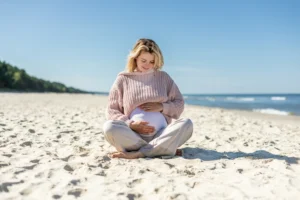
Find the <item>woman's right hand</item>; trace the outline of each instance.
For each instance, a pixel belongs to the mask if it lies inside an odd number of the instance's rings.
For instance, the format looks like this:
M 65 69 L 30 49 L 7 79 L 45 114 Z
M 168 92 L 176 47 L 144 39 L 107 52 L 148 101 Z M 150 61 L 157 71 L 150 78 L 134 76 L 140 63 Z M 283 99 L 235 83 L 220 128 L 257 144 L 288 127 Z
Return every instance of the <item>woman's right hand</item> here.
M 130 124 L 130 128 L 134 131 L 140 134 L 150 134 L 154 132 L 155 130 L 156 129 L 152 126 L 148 126 L 149 122 L 143 121 L 135 121 Z

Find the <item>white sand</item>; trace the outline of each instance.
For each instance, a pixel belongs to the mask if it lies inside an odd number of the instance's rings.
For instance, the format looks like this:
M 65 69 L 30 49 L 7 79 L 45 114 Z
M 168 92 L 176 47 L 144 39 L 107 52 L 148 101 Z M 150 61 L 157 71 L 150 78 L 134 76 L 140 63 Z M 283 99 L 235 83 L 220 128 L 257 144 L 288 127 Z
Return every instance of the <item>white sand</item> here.
M 114 150 L 103 138 L 102 125 L 105 121 L 104 112 L 108 97 L 92 95 L 48 94 L 20 94 L 0 93 L 0 199 L 76 199 L 151 199 L 290 199 L 300 199 L 300 117 L 277 116 L 239 111 L 230 111 L 221 109 L 187 106 L 182 117 L 191 118 L 194 123 L 194 133 L 192 137 L 184 146 L 185 158 L 175 157 L 170 159 L 150 158 L 133 160 L 117 159 L 111 159 L 105 155 Z

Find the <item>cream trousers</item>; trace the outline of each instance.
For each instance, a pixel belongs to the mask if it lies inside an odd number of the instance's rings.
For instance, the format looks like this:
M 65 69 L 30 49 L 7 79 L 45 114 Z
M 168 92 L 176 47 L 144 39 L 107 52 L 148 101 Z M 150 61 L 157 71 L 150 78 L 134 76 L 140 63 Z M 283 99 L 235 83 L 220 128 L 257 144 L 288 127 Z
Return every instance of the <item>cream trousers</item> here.
M 170 155 L 172 156 L 176 154 L 176 149 L 186 142 L 192 135 L 193 131 L 193 122 L 189 119 L 179 119 L 174 121 L 165 128 L 160 130 L 151 138 L 144 138 L 139 134 L 130 129 L 125 122 L 118 120 L 109 120 L 104 123 L 103 128 L 105 139 L 113 146 L 119 151 L 139 151 L 147 157 L 162 156 Z

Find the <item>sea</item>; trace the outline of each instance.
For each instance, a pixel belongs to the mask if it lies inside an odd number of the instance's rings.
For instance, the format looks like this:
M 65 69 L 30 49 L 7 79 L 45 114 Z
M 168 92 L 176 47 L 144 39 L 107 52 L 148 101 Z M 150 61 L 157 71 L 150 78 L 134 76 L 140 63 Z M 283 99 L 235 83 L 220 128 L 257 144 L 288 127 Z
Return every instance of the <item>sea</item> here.
M 183 94 L 184 98 L 186 104 L 191 105 L 196 105 L 210 107 L 215 107 L 229 109 L 233 109 L 246 110 L 250 111 L 270 114 L 281 115 L 296 115 L 300 116 L 300 94 Z M 108 95 L 108 93 L 97 93 L 103 95 Z
M 188 95 L 184 95 L 185 103 L 192 105 L 197 105 L 211 107 L 216 107 L 229 109 L 233 109 L 246 110 L 256 112 L 271 114 L 282 115 L 296 115 L 300 116 L 300 94 L 216 94 L 212 95 L 202 94 L 194 94 Z

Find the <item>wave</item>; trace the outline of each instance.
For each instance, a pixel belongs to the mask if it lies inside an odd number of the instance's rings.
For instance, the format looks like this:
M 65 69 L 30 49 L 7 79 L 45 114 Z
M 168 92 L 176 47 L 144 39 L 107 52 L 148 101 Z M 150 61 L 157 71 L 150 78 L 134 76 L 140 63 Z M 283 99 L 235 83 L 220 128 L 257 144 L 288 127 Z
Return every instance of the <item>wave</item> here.
M 231 97 L 227 97 L 226 100 L 231 101 L 240 101 L 238 102 L 243 101 L 247 102 L 251 101 L 255 101 L 255 98 L 250 97 L 246 98 L 241 98 Z
M 207 97 L 199 97 L 194 99 L 202 101 L 204 100 L 207 100 Z
M 271 100 L 274 101 L 285 101 L 286 99 L 286 97 L 278 97 L 274 96 L 276 97 L 271 97 Z
M 285 111 L 282 111 L 270 108 L 266 108 L 268 109 L 253 109 L 254 112 L 258 112 L 268 114 L 283 115 L 290 115 L 290 113 Z
M 206 97 L 205 99 L 209 101 L 215 101 L 217 99 L 210 97 Z

